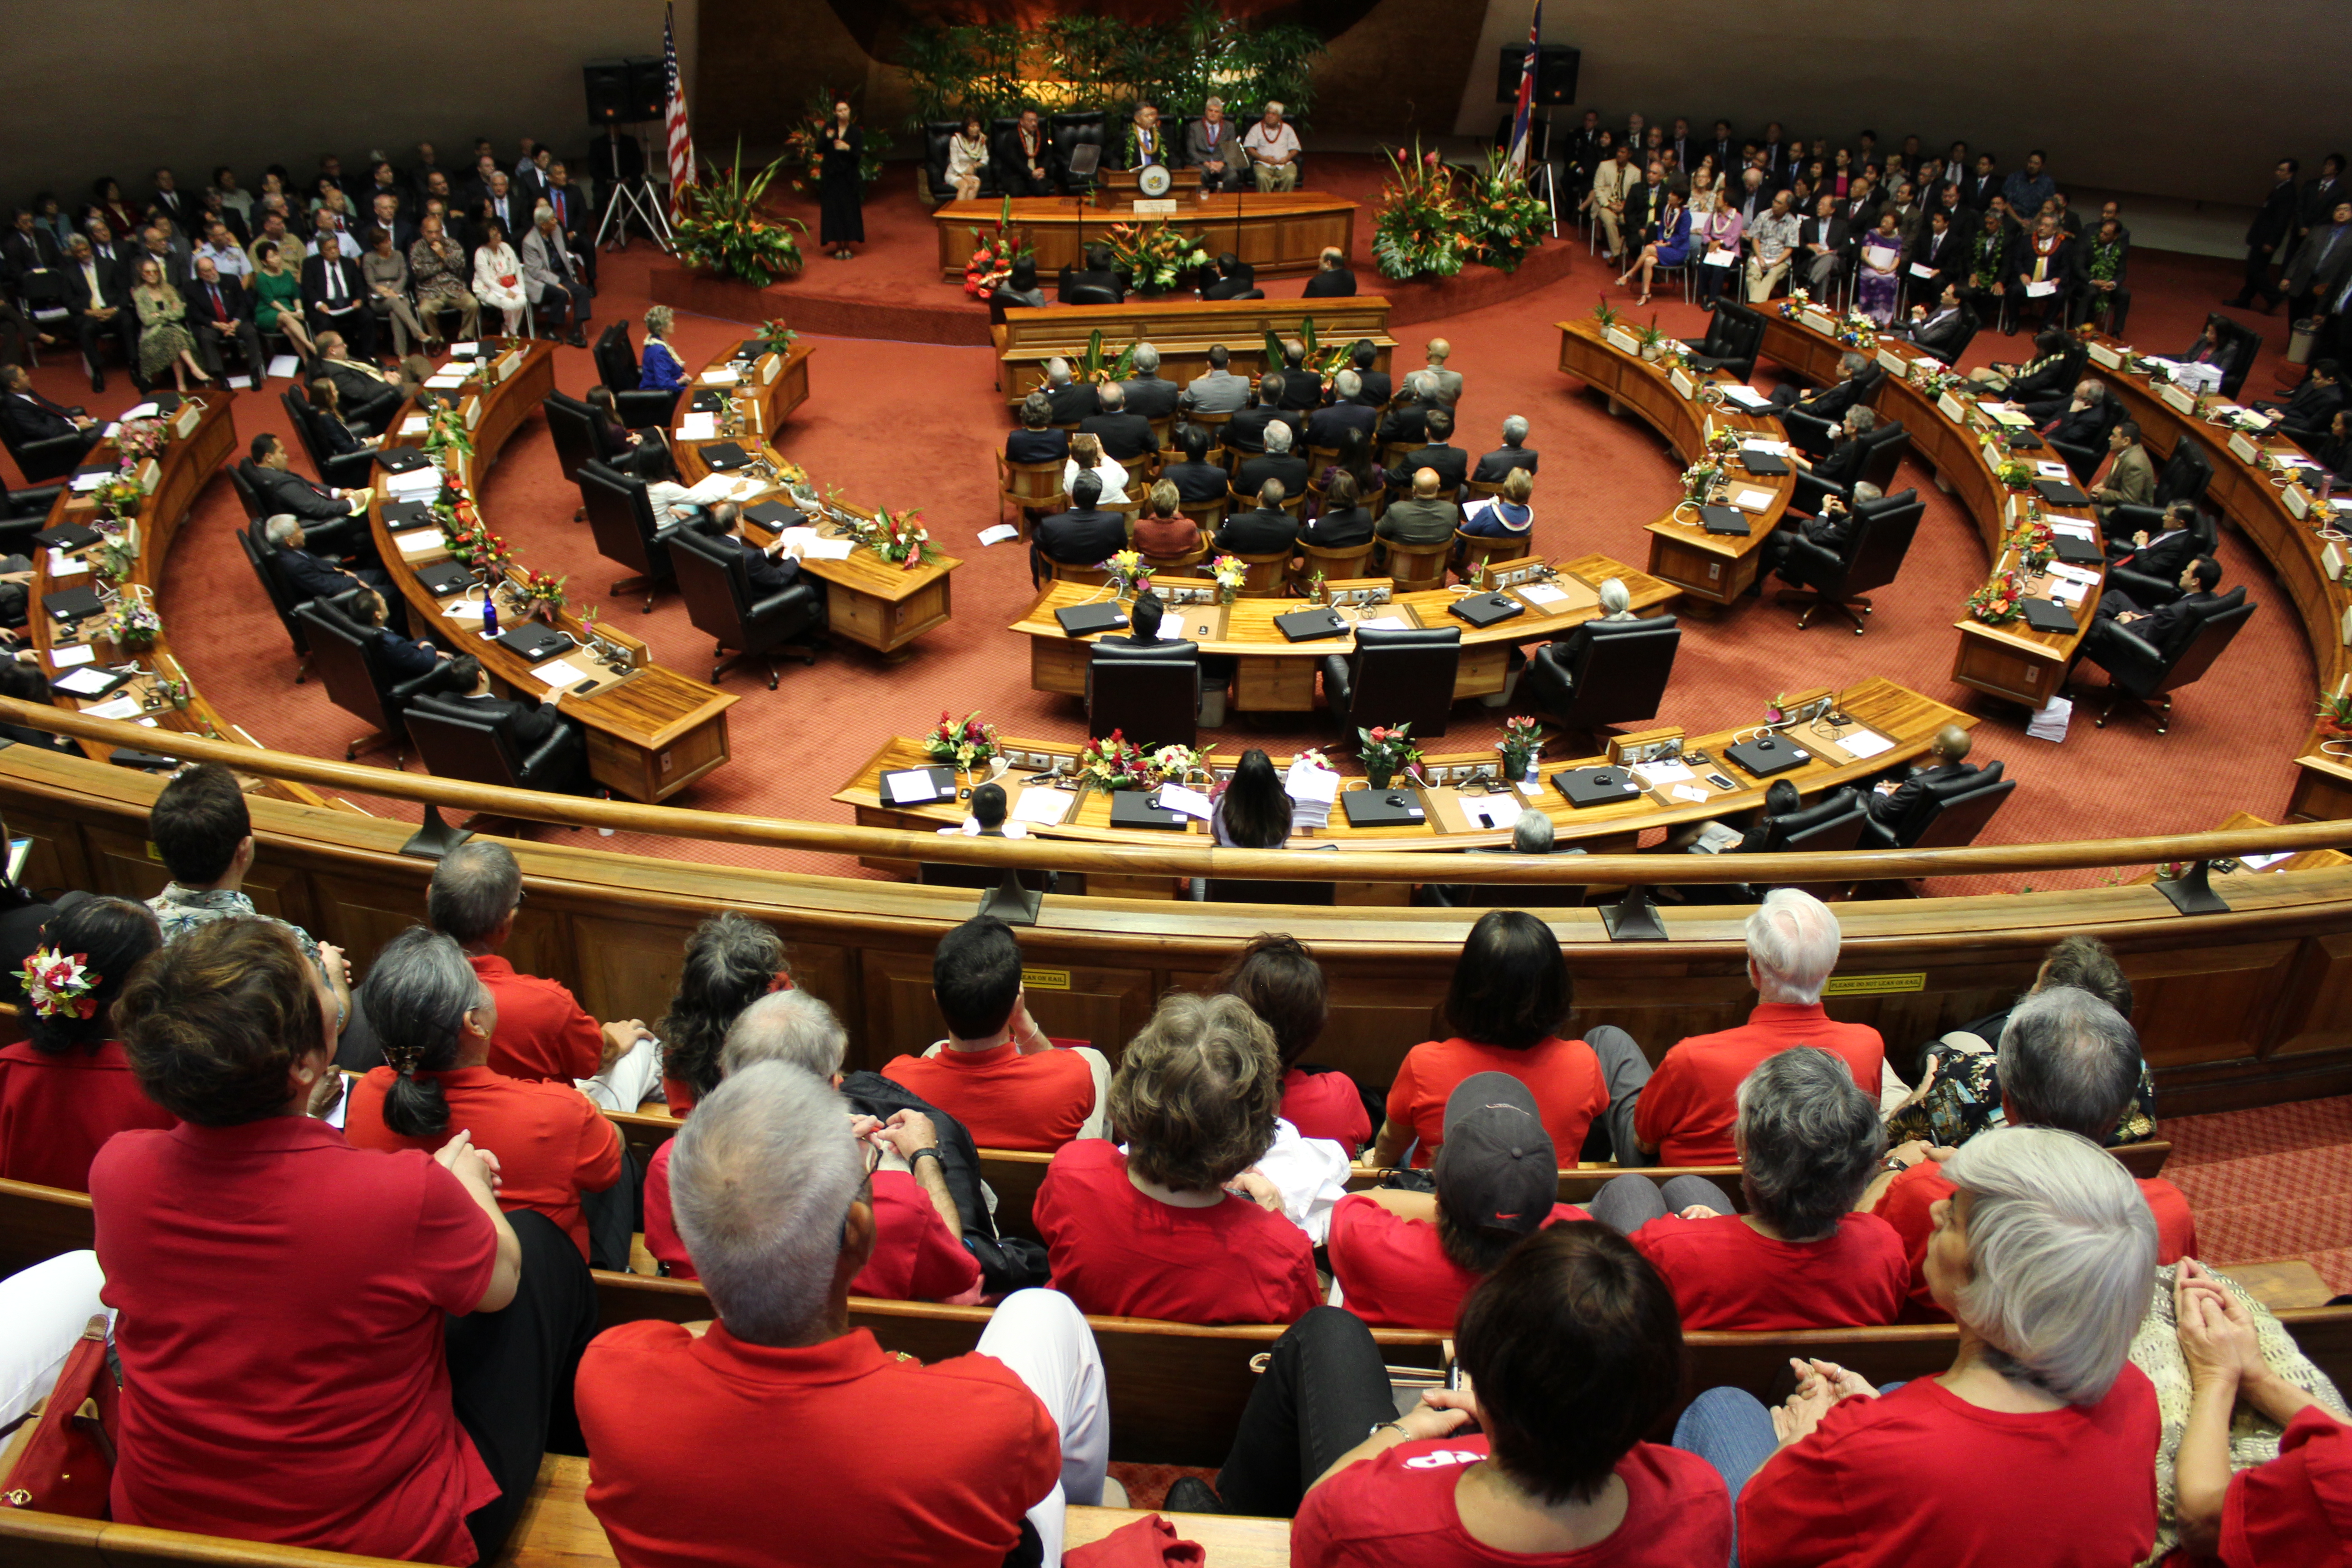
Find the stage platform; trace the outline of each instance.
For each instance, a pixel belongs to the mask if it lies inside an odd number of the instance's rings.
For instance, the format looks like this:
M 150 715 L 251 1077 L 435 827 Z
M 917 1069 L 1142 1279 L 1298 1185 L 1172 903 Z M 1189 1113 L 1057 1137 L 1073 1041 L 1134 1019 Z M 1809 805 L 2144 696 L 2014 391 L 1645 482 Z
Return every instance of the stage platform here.
M 1204 248 L 1212 255 L 1233 253 L 1262 278 L 1294 277 L 1316 272 L 1322 251 L 1330 246 L 1352 255 L 1359 203 L 1316 190 L 1263 193 L 1253 190 L 1175 202 L 1173 214 L 1138 214 L 1137 202 L 1106 196 L 1098 203 L 1076 197 L 1024 197 L 1012 200 L 1012 220 L 1028 233 L 1041 280 L 1080 263 L 1086 245 L 1104 242 L 1115 224 L 1166 222 L 1183 233 L 1205 237 Z M 933 211 L 940 276 L 958 280 L 982 240 L 976 226 L 992 224 L 1004 209 L 1003 199 L 948 202 Z
M 811 226 L 803 248 L 809 258 L 802 276 L 762 290 L 698 276 L 671 262 L 656 263 L 647 280 L 653 299 L 680 310 L 747 323 L 781 317 L 797 330 L 812 334 L 950 345 L 989 346 L 987 310 L 940 273 L 940 231 L 931 207 L 916 195 L 916 172 L 911 164 L 894 163 L 868 192 L 864 212 L 867 239 L 853 260 L 839 261 L 819 250 L 814 201 L 788 192 L 771 198 L 772 210 Z M 1378 277 L 1370 258 L 1371 221 L 1386 165 L 1374 157 L 1334 153 L 1313 158 L 1311 172 L 1318 192 L 1361 207 L 1349 248 L 1360 292 L 1388 297 L 1391 329 L 1451 317 L 1531 294 L 1567 277 L 1586 253 L 1580 234 L 1570 227 L 1528 257 L 1515 275 L 1473 266 L 1451 279 L 1394 283 Z M 1261 285 L 1270 299 L 1299 296 L 1307 279 L 1303 275 L 1265 278 Z M 1122 215 L 1108 207 L 1088 210 L 1089 227 L 1098 220 L 1105 230 Z M 1178 215 L 1191 231 L 1214 237 L 1214 226 L 1204 221 L 1194 230 L 1189 210 Z

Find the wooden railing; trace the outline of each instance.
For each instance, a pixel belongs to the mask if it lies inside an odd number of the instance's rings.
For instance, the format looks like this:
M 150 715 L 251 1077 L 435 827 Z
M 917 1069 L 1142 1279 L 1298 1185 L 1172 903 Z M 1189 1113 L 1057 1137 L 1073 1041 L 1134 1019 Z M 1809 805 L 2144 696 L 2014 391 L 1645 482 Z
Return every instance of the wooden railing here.
M 1039 838 L 997 839 L 901 831 L 624 803 L 482 785 L 177 735 L 172 748 L 183 759 L 216 763 L 264 777 L 426 805 L 440 809 L 683 838 L 888 859 L 1130 875 L 1204 876 L 1294 880 L 1312 869 L 1297 852 L 1198 847 L 1116 847 Z M 2352 819 L 2249 829 L 2032 845 L 1776 855 L 1768 865 L 1775 883 L 1864 881 L 2169 863 L 2352 847 Z M 1562 857 L 1456 856 L 1349 851 L 1331 868 L 1356 881 L 1635 885 L 1750 882 L 1759 874 L 1759 861 L 1740 857 L 1624 855 Z M 112 745 L 154 744 L 153 732 L 131 723 L 99 720 L 46 706 L 0 698 L 0 720 Z

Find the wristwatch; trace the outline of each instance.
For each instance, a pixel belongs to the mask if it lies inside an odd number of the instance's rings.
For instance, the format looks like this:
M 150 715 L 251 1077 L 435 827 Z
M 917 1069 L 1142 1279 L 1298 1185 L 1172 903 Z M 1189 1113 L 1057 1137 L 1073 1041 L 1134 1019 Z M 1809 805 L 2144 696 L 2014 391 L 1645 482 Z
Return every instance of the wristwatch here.
M 1882 1159 L 1882 1169 L 1890 1173 L 1900 1173 L 1911 1168 L 1916 1162 L 1906 1162 L 1899 1159 L 1895 1153 L 1891 1152 Z
M 910 1170 L 915 1162 L 925 1157 L 929 1157 L 940 1162 L 944 1169 L 944 1160 L 939 1148 L 936 1144 L 917 1149 L 906 1157 Z

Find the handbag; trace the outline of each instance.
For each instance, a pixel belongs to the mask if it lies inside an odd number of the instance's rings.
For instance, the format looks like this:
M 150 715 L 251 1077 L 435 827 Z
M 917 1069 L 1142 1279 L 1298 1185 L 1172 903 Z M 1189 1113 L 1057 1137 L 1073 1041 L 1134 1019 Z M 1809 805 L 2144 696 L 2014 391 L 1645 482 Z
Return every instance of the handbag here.
M 9 1507 L 89 1519 L 106 1518 L 119 1420 L 119 1391 L 108 1365 L 106 1316 L 93 1315 L 68 1357 L 31 1434 L 7 1475 L 0 1478 L 0 1502 Z

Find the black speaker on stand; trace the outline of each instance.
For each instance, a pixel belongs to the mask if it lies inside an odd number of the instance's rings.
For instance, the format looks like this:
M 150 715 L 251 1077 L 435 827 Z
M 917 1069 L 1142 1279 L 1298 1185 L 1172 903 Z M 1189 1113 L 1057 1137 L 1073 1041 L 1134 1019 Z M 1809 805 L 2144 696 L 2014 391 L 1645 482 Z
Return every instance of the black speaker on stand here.
M 1537 106 L 1556 107 L 1575 103 L 1581 51 L 1570 46 L 1538 46 L 1533 101 Z M 1498 67 L 1497 101 L 1515 103 L 1528 48 L 1528 45 L 1514 44 L 1501 47 Z
M 641 142 L 638 174 L 625 174 L 619 152 L 623 127 L 663 121 L 667 107 L 667 76 L 663 60 L 656 56 L 588 61 L 582 68 L 588 119 L 608 135 L 608 167 L 597 173 L 609 181 L 610 195 L 594 244 L 604 245 L 608 232 L 614 236 L 610 248 L 626 249 L 630 215 L 666 249 L 671 248 L 668 226 L 646 170 Z

